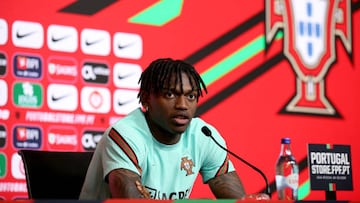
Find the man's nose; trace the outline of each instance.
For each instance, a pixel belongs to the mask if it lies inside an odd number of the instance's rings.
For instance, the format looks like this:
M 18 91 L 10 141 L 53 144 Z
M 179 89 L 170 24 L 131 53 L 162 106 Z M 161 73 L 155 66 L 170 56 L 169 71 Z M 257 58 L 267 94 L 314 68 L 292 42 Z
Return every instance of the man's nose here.
M 186 109 L 188 105 L 187 103 L 186 96 L 184 95 L 179 95 L 178 97 L 177 95 L 176 102 L 176 108 L 179 108 Z

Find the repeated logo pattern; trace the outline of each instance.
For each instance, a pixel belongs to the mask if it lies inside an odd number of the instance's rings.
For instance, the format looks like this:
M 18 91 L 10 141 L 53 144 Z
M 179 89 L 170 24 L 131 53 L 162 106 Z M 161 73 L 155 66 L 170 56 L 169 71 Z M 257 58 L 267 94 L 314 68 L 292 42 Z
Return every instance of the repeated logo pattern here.
M 137 83 L 143 68 L 135 62 L 143 56 L 143 44 L 141 36 L 135 33 L 116 32 L 112 33 L 106 30 L 91 28 L 80 28 L 68 25 L 56 24 L 45 25 L 39 22 L 20 20 L 15 20 L 10 23 L 5 19 L 0 18 L 0 46 L 13 46 L 15 51 L 0 48 L 0 148 L 15 151 L 11 156 L 0 152 L 0 179 L 10 175 L 14 180 L 23 182 L 25 178 L 24 170 L 20 156 L 15 152 L 20 149 L 75 151 L 93 151 L 105 130 L 96 126 L 106 126 L 120 118 L 134 109 L 140 106 L 137 97 L 139 87 Z M 120 60 L 114 63 L 105 60 L 111 54 Z M 26 191 L 26 184 L 20 184 L 16 186 L 18 191 Z M 74 58 L 76 52 L 85 55 L 84 59 Z M 15 80 L 9 80 L 7 76 L 11 77 Z

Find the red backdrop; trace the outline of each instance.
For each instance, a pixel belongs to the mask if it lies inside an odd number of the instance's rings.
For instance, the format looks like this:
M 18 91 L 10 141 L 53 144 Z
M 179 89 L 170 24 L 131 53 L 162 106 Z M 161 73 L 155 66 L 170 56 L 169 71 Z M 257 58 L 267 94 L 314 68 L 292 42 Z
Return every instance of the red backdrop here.
M 27 197 L 24 173 L 20 160 L 16 153 L 21 148 L 31 148 L 41 150 L 80 151 L 93 150 L 102 131 L 115 120 L 122 117 L 138 104 L 135 100 L 137 76 L 154 58 L 165 57 L 184 59 L 195 65 L 208 85 L 209 93 L 200 100 L 198 115 L 216 126 L 226 139 L 230 149 L 264 171 L 272 187 L 274 186 L 275 163 L 279 153 L 281 136 L 291 137 L 293 153 L 301 166 L 300 185 L 302 199 L 325 199 L 325 191 L 310 191 L 307 164 L 307 143 L 351 145 L 353 181 L 353 191 L 337 191 L 337 200 L 352 200 L 360 198 L 359 167 L 360 146 L 356 138 L 360 133 L 360 98 L 359 29 L 356 25 L 359 19 L 359 1 L 342 1 L 350 7 L 328 0 L 329 4 L 339 5 L 343 12 L 343 21 L 335 21 L 335 13 L 325 22 L 335 26 L 323 31 L 327 34 L 322 47 L 325 54 L 331 54 L 336 58 L 327 65 L 318 63 L 317 70 L 327 66 L 328 70 L 318 80 L 316 94 L 323 90 L 324 96 L 316 95 L 317 101 L 302 101 L 305 108 L 287 108 L 295 94 L 301 92 L 304 99 L 305 92 L 298 90 L 297 80 L 304 79 L 285 50 L 293 47 L 291 24 L 285 14 L 279 15 L 272 9 L 273 1 L 267 6 L 264 1 L 168 1 L 145 0 L 140 2 L 126 0 L 118 1 L 104 1 L 42 0 L 24 1 L 14 0 L 3 2 L 0 7 L 0 154 L 0 199 L 15 199 Z M 239 161 L 232 158 L 248 193 L 258 192 L 264 189 L 262 177 Z M 212 197 L 209 189 L 198 180 L 191 195 L 195 198 Z M 329 100 L 330 110 L 323 113 L 318 111 L 321 102 Z M 91 38 L 102 46 L 87 47 L 86 39 Z M 308 70 L 316 69 L 305 61 L 298 66 Z M 134 74 L 126 81 L 116 76 Z M 266 23 L 274 32 L 267 32 Z M 55 41 L 62 37 L 64 41 L 59 44 Z M 287 12 L 297 13 L 289 6 Z M 63 97 L 63 103 L 55 103 Z M 129 105 L 118 105 L 120 101 Z M 51 36 L 59 38 L 52 41 Z M 126 48 L 117 48 L 119 44 Z M 266 42 L 266 37 L 273 39 Z M 277 198 L 274 191 L 273 199 Z

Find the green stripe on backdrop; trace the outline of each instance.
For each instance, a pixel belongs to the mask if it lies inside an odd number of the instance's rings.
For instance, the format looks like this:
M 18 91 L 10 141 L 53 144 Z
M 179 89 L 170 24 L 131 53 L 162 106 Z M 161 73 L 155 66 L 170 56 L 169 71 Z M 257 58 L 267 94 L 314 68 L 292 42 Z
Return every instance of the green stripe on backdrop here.
M 230 72 L 240 65 L 244 63 L 249 60 L 257 54 L 265 49 L 265 39 L 264 35 L 260 35 L 245 45 L 245 46 L 241 47 L 233 53 L 226 57 L 221 61 L 220 61 L 212 67 L 211 67 L 206 71 L 201 74 L 201 76 L 207 86 L 210 85 L 217 80 L 222 77 L 223 77 Z M 283 35 L 282 32 L 279 32 L 276 37 L 276 40 L 280 39 Z
M 158 26 L 162 26 L 167 23 L 171 21 L 180 15 L 181 13 L 182 8 L 183 4 L 183 0 L 161 0 L 131 17 L 128 20 L 128 22 L 142 24 Z
M 307 180 L 302 184 L 300 186 L 298 190 L 298 199 L 301 200 L 307 197 L 310 193 L 310 183 L 309 179 Z

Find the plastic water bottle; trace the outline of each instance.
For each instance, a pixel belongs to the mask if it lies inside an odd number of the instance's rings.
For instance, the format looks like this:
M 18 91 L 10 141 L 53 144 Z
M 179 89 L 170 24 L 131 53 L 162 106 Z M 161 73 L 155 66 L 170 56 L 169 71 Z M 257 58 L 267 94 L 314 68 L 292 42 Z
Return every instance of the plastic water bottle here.
M 299 168 L 297 163 L 292 153 L 290 145 L 292 140 L 289 138 L 281 138 L 281 148 L 279 157 L 276 163 L 276 186 L 279 200 L 297 200 L 298 198 L 299 173 Z

